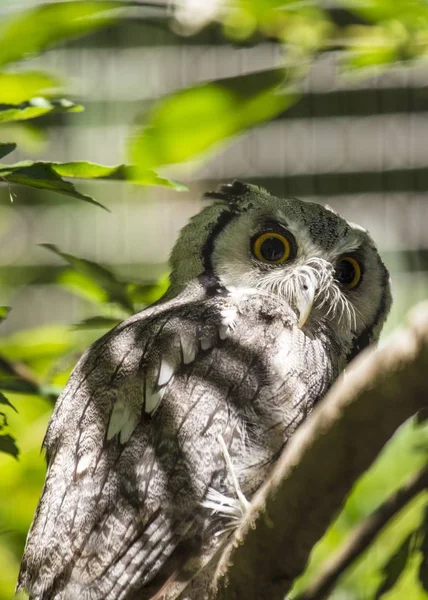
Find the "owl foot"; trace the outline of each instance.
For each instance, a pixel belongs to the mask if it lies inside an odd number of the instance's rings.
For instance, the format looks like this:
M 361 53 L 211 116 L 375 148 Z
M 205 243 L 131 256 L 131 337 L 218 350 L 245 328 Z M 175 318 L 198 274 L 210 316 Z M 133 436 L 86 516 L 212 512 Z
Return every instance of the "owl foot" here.
M 221 434 L 218 437 L 218 441 L 220 445 L 221 450 L 232 480 L 239 503 L 241 509 L 242 517 L 249 511 L 250 504 L 243 493 L 235 473 L 233 466 L 227 447 Z
M 219 444 L 234 486 L 237 498 L 233 498 L 225 495 L 213 488 L 209 488 L 205 499 L 202 503 L 203 506 L 212 510 L 213 512 L 234 520 L 234 524 L 231 524 L 231 528 L 235 528 L 237 524 L 236 521 L 241 521 L 245 516 L 249 510 L 250 504 L 246 498 L 242 491 L 235 473 L 231 459 L 226 445 L 221 434 L 218 438 Z M 226 528 L 216 533 L 220 535 L 230 528 Z
M 210 509 L 216 514 L 233 519 L 234 523 L 233 527 L 236 525 L 236 521 L 240 521 L 244 515 L 241 503 L 238 499 L 229 497 L 216 490 L 213 488 L 209 488 L 205 499 L 202 503 L 203 507 Z M 227 530 L 221 530 L 221 533 Z

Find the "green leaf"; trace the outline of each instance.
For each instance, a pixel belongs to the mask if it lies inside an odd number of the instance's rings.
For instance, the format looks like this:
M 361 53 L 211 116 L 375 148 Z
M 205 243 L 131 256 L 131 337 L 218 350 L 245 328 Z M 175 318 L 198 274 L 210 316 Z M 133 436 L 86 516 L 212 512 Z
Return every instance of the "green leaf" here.
M 15 183 L 35 188 L 48 190 L 67 195 L 90 203 L 108 210 L 108 209 L 88 195 L 79 192 L 72 183 L 64 180 L 57 172 L 57 163 L 24 161 L 11 165 L 0 165 L 0 181 Z
M 122 164 L 117 166 L 106 166 L 94 163 L 79 161 L 67 163 L 54 164 L 55 171 L 62 176 L 71 178 L 92 179 L 100 179 L 122 181 L 131 180 L 133 183 L 143 185 L 154 185 L 168 187 L 181 191 L 187 189 L 187 187 L 179 183 L 169 179 L 161 177 L 153 171 L 149 170 L 141 172 L 132 166 Z
M 39 53 L 49 47 L 60 42 L 87 34 L 109 25 L 115 21 L 114 16 L 110 12 L 124 4 L 119 2 L 87 1 L 69 1 L 46 4 L 25 11 L 21 11 L 7 18 L 3 16 L 0 31 L 0 65 L 20 60 L 30 55 Z
M 417 413 L 416 418 L 416 423 L 422 425 L 424 425 L 428 420 L 428 408 L 423 408 Z
M 407 24 L 419 25 L 421 27 L 426 26 L 428 15 L 428 6 L 425 0 L 394 0 L 394 3 L 389 0 L 370 0 L 370 2 L 358 2 L 347 0 L 344 5 L 351 11 L 375 23 L 385 21 L 392 21 L 403 22 Z
M 17 410 L 4 395 L 0 392 L 0 404 L 2 404 L 8 406 L 14 410 L 15 412 L 19 412 Z
M 88 276 L 83 273 L 70 269 L 66 269 L 60 272 L 55 278 L 54 282 L 63 287 L 73 294 L 97 304 L 102 304 L 108 302 L 109 298 L 107 293 L 100 285 L 96 283 Z
M 397 550 L 383 567 L 382 571 L 384 578 L 375 593 L 374 599 L 378 600 L 390 590 L 391 590 L 396 583 L 406 567 L 411 551 L 411 547 L 414 537 L 414 532 L 411 532 L 405 539 Z
M 41 244 L 41 246 L 46 248 L 66 260 L 73 268 L 87 276 L 100 286 L 107 292 L 109 300 L 118 304 L 128 312 L 132 313 L 134 309 L 133 305 L 127 294 L 126 285 L 118 280 L 113 272 L 101 265 L 92 261 L 86 260 L 61 251 L 54 244 Z
M 134 303 L 150 305 L 160 299 L 166 292 L 169 286 L 169 277 L 164 277 L 154 284 L 150 284 L 130 283 L 128 286 L 128 293 Z
M 0 143 L 0 159 L 7 155 L 16 149 L 16 147 L 17 147 L 15 143 Z
M 428 6 L 426 0 L 374 0 L 368 2 L 353 2 L 349 4 L 349 9 L 367 22 L 367 25 L 351 25 L 345 31 L 350 52 L 344 55 L 349 59 L 348 66 L 360 68 L 384 65 L 390 65 L 395 62 L 408 60 L 427 54 Z
M 18 460 L 19 453 L 19 449 L 16 444 L 15 440 L 12 436 L 8 435 L 0 435 L 0 451 L 11 455 Z
M 12 530 L 0 530 L 0 536 L 6 535 L 10 533 L 14 533 L 13 532 Z M 14 599 L 15 600 L 15 596 Z
M 235 40 L 241 41 L 253 36 L 255 42 L 257 33 L 264 38 L 276 39 L 283 43 L 291 46 L 291 55 L 303 57 L 320 49 L 330 33 L 332 28 L 325 3 L 319 1 L 303 2 L 296 2 L 292 0 L 234 0 L 232 10 L 220 11 L 218 16 L 222 21 L 225 35 Z
M 114 327 L 119 324 L 122 320 L 114 318 L 101 316 L 96 316 L 85 319 L 78 323 L 74 325 L 74 329 L 110 329 Z
M 275 117 L 291 104 L 297 98 L 284 86 L 285 74 L 284 69 L 273 69 L 215 81 L 182 90 L 160 99 L 140 120 L 142 126 L 130 142 L 129 151 L 132 163 L 144 171 L 164 165 L 179 163 L 193 159 L 218 144 L 256 125 Z
M 6 306 L 0 306 L 0 322 L 6 318 L 11 309 L 10 307 Z
M 1 418 L 0 427 L 0 432 L 4 430 L 8 425 L 7 417 L 5 413 L 1 412 L 0 413 L 0 420 Z
M 3 365 L 3 357 L 8 361 L 22 363 L 27 363 L 44 358 L 56 358 L 61 356 L 72 349 L 74 340 L 73 336 L 69 331 L 67 325 L 50 325 L 18 331 L 5 337 L 0 338 L 0 372 L 15 376 L 9 381 L 8 377 L 4 377 L 0 375 L 0 389 L 5 389 L 16 390 L 15 381 L 17 371 L 16 365 L 12 372 L 8 367 L 7 363 Z M 38 384 L 31 385 L 26 376 L 25 384 L 33 389 L 38 389 Z
M 140 176 L 135 174 L 136 168 L 124 165 L 114 166 L 105 166 L 94 163 L 80 161 L 67 163 L 23 161 L 12 165 L 0 165 L 0 180 L 6 181 L 41 189 L 45 189 L 77 198 L 93 204 L 108 210 L 105 206 L 95 200 L 90 196 L 79 192 L 71 182 L 66 181 L 62 177 L 86 179 L 127 180 L 131 179 L 133 183 L 145 185 L 161 185 L 173 188 L 178 190 L 185 189 L 182 185 L 167 179 L 160 177 L 152 171 L 147 171 Z
M 0 389 L 11 392 L 16 392 L 16 393 L 36 395 L 39 394 L 39 389 L 36 385 L 24 380 L 22 380 L 16 377 L 10 377 L 0 376 Z
M 419 580 L 423 589 L 428 592 L 428 505 L 424 512 L 424 517 L 421 526 L 420 530 L 421 536 L 420 549 L 422 556 L 419 568 L 418 577 Z
M 55 99 L 49 100 L 43 97 L 35 97 L 28 101 L 17 105 L 11 104 L 0 104 L 0 123 L 19 121 L 32 119 L 54 112 L 79 112 L 83 111 L 83 107 L 72 102 L 66 99 Z
M 28 594 L 21 590 L 20 590 L 13 596 L 12 600 L 30 600 L 30 598 Z
M 22 103 L 36 97 L 53 95 L 58 93 L 62 84 L 59 79 L 50 75 L 40 72 L 28 72 L 10 73 L 0 72 L 0 104 L 15 105 Z
M 12 600 L 30 600 L 30 598 L 28 594 L 22 590 L 20 590 L 13 596 Z

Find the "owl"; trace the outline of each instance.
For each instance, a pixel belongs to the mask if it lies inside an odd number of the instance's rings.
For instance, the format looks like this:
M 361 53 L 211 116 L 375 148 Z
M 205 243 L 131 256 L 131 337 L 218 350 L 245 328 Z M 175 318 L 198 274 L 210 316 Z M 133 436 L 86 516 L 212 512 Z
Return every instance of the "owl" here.
M 186 224 L 172 252 L 169 290 L 161 300 L 123 322 L 92 345 L 79 361 L 55 407 L 44 441 L 48 467 L 42 495 L 28 536 L 17 587 L 36 600 L 170 600 L 176 598 L 200 600 L 209 596 L 209 578 L 230 535 L 245 516 L 252 497 L 267 477 L 291 436 L 354 356 L 378 338 L 391 304 L 389 275 L 368 233 L 324 206 L 295 199 L 278 198 L 253 185 L 233 181 L 206 195 L 214 201 Z

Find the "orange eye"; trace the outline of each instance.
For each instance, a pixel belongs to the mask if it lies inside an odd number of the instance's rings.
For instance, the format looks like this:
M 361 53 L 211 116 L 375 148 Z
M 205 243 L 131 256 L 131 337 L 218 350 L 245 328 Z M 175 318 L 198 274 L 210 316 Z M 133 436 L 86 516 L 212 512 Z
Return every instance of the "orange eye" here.
M 359 283 L 361 279 L 362 272 L 360 264 L 355 258 L 348 256 L 342 258 L 337 262 L 335 270 L 335 276 L 336 280 L 350 290 L 354 289 Z
M 259 260 L 266 263 L 275 264 L 283 263 L 290 257 L 291 251 L 290 241 L 281 233 L 270 231 L 257 236 L 253 243 L 253 252 L 255 257 Z

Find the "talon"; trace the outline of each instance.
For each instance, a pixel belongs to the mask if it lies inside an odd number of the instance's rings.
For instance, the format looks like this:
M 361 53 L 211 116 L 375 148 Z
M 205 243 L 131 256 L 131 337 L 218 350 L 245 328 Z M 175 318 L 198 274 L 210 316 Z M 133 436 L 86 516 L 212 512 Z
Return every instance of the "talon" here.
M 243 517 L 247 513 L 250 507 L 250 502 L 248 501 L 243 493 L 235 473 L 231 459 L 226 445 L 223 436 L 220 434 L 218 437 L 218 441 L 229 472 L 230 474 L 241 509 Z

